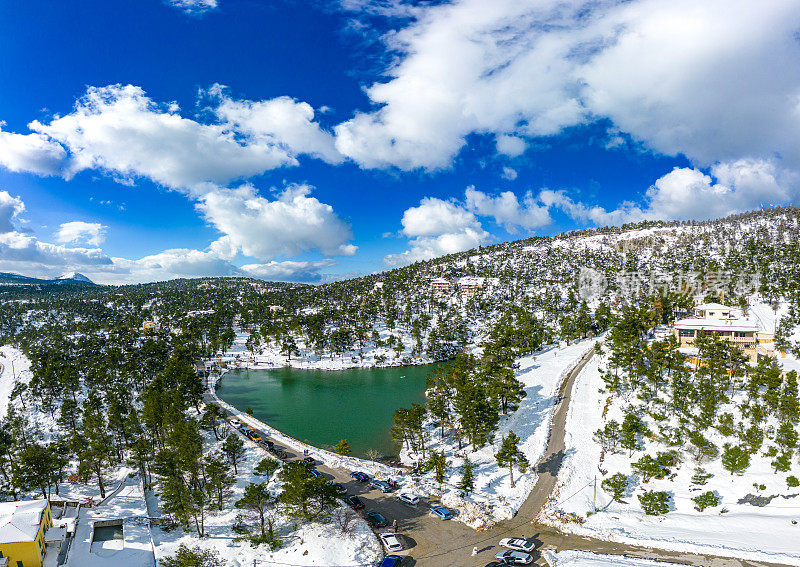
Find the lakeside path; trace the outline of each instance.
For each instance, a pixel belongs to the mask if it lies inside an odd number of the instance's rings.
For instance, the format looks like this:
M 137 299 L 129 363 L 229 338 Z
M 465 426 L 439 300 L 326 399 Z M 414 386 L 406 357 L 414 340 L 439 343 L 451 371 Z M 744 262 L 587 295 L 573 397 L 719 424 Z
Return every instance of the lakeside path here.
M 482 567 L 493 560 L 494 554 L 502 549 L 496 545 L 500 538 L 525 536 L 537 542 L 536 565 L 547 565 L 540 554 L 543 549 L 558 551 L 573 550 L 651 559 L 681 564 L 714 567 L 776 567 L 781 564 L 686 552 L 675 552 L 642 546 L 637 546 L 564 533 L 555 528 L 538 524 L 535 519 L 555 489 L 565 449 L 565 425 L 574 382 L 594 354 L 589 351 L 563 381 L 552 420 L 546 452 L 536 465 L 537 483 L 514 518 L 499 523 L 480 533 L 457 521 L 442 521 L 430 514 L 428 504 L 422 501 L 416 508 L 403 505 L 394 494 L 384 494 L 352 479 L 349 475 L 351 469 L 337 468 L 320 465 L 316 466 L 325 476 L 344 485 L 349 494 L 356 494 L 365 501 L 366 509 L 376 509 L 391 521 L 396 519 L 407 549 L 400 554 L 406 556 L 403 567 Z M 211 391 L 206 394 L 206 401 L 220 403 L 225 407 L 230 407 Z M 268 430 L 258 428 L 277 444 L 286 445 L 285 438 L 270 436 Z M 303 458 L 302 451 L 292 455 L 291 447 L 287 447 L 290 453 L 289 461 Z M 237 410 L 236 415 L 247 421 L 252 421 L 251 417 Z M 470 555 L 474 546 L 480 551 L 475 558 Z M 354 564 L 346 567 L 363 567 Z

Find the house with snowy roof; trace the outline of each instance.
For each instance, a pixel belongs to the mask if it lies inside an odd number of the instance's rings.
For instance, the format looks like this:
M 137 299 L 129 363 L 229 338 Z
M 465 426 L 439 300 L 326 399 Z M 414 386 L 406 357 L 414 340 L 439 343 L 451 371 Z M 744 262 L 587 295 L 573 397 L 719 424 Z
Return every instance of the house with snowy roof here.
M 46 499 L 6 502 L 0 503 L 0 559 L 0 566 L 4 560 L 9 567 L 42 567 L 46 548 L 45 536 L 46 531 L 53 526 L 50 504 Z
M 741 310 L 716 303 L 705 303 L 695 307 L 694 317 L 679 320 L 674 323 L 674 334 L 681 348 L 689 355 L 695 354 L 694 343 L 698 333 L 714 334 L 727 341 L 735 343 L 743 349 L 744 353 L 752 363 L 757 363 L 759 356 L 775 356 L 774 344 L 774 333 L 762 328 L 760 321 L 756 319 L 750 319 L 743 316 Z

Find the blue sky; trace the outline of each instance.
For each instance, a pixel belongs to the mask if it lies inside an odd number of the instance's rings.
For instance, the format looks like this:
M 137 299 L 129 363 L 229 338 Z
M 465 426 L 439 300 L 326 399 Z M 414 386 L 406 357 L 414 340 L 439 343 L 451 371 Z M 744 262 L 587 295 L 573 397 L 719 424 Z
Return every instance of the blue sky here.
M 795 203 L 800 187 L 800 1 L 778 0 L 761 7 L 745 1 L 608 2 L 528 0 L 421 2 L 398 0 L 152 0 L 74 3 L 0 0 L 0 269 L 44 277 L 77 270 L 100 282 L 121 283 L 207 275 L 237 275 L 316 282 L 379 270 L 476 246 L 537 234 L 650 219 L 703 219 L 770 205 Z

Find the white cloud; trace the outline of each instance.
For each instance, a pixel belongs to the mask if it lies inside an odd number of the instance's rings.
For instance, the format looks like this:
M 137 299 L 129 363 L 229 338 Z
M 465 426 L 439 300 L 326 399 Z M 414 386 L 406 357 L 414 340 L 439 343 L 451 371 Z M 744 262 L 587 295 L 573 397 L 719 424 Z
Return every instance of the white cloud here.
M 91 223 L 80 221 L 71 221 L 73 222 L 62 223 L 55 235 L 57 241 L 61 243 L 72 243 L 83 242 L 95 246 L 99 246 L 105 239 L 107 227 L 99 223 Z
M 181 10 L 190 15 L 201 15 L 218 7 L 218 0 L 166 0 L 167 4 Z
M 8 192 L 4 190 L 0 192 L 0 233 L 10 232 L 15 230 L 12 222 L 25 210 L 25 206 L 22 200 L 18 197 L 11 196 Z
M 29 172 L 41 175 L 57 175 L 65 164 L 66 152 L 62 146 L 37 133 L 23 134 L 4 132 L 0 129 L 0 166 L 14 172 Z
M 796 0 L 756 3 L 746 0 L 595 2 L 591 0 L 457 0 L 416 10 L 411 25 L 385 37 L 386 44 L 397 56 L 384 81 L 375 83 L 365 90 L 375 107 L 336 127 L 338 149 L 365 168 L 436 169 L 449 167 L 471 133 L 495 135 L 498 152 L 513 155 L 525 150 L 521 138 L 547 136 L 597 118 L 610 118 L 616 128 L 644 146 L 669 155 L 685 154 L 700 167 L 743 159 L 781 159 L 788 168 L 800 169 L 800 44 L 796 36 L 800 21 L 800 3 Z
M 384 256 L 384 262 L 388 265 L 395 266 L 433 258 L 473 248 L 488 241 L 492 236 L 483 229 L 480 222 L 473 213 L 456 203 L 426 196 L 422 200 L 419 206 L 410 208 L 405 211 L 401 221 L 403 228 L 400 233 L 412 239 L 409 242 L 410 249 L 401 253 Z
M 621 203 L 616 209 L 609 211 L 599 206 L 589 206 L 574 201 L 563 192 L 542 191 L 538 197 L 544 205 L 561 208 L 574 219 L 599 225 L 616 225 L 644 220 L 697 220 L 717 218 L 766 206 L 788 203 L 800 198 L 800 186 L 797 174 L 778 168 L 773 161 L 744 159 L 714 164 L 708 174 L 694 168 L 676 168 L 658 179 L 646 192 L 643 204 L 637 204 L 629 201 Z
M 498 225 L 503 225 L 508 232 L 513 233 L 517 232 L 520 228 L 528 231 L 548 225 L 552 220 L 549 214 L 548 207 L 537 204 L 531 192 L 527 192 L 521 204 L 514 192 L 506 191 L 496 196 L 491 196 L 472 187 L 468 187 L 465 193 L 465 200 L 467 209 L 480 216 L 492 217 Z
M 191 189 L 204 182 L 225 183 L 235 179 L 252 176 L 277 167 L 296 164 L 296 158 L 284 147 L 266 140 L 241 142 L 228 124 L 204 124 L 182 117 L 174 104 L 160 105 L 149 99 L 140 87 L 115 85 L 101 88 L 90 87 L 71 114 L 55 118 L 47 124 L 34 121 L 28 126 L 34 131 L 62 143 L 70 151 L 70 173 L 95 168 L 124 176 L 144 176 L 173 189 Z
M 18 232 L 12 231 L 0 234 L 0 264 L 5 271 L 13 271 L 20 267 L 32 267 L 33 269 L 93 266 L 106 265 L 111 264 L 111 259 L 99 249 L 85 248 L 69 248 L 39 241 L 36 237 Z
M 512 168 L 508 167 L 503 167 L 502 178 L 511 181 L 515 180 L 519 176 L 516 170 Z
M 336 263 L 331 260 L 306 261 L 290 261 L 276 262 L 274 261 L 263 264 L 250 264 L 241 266 L 241 270 L 250 276 L 269 280 L 294 281 L 317 281 L 321 279 L 319 272 L 320 270 L 334 265 Z
M 295 255 L 308 250 L 318 250 L 326 255 L 353 255 L 357 248 L 348 241 L 353 237 L 349 226 L 335 214 L 332 207 L 310 196 L 311 188 L 305 185 L 289 185 L 272 201 L 259 195 L 252 186 L 246 185 L 235 189 L 218 189 L 209 191 L 201 197 L 197 204 L 205 219 L 225 235 L 211 246 L 221 256 L 231 258 L 238 252 L 260 259 L 271 259 L 280 255 Z
M 263 101 L 235 100 L 226 95 L 223 87 L 216 85 L 208 91 L 219 101 L 214 111 L 220 122 L 229 125 L 238 132 L 247 135 L 250 140 L 258 142 L 285 146 L 287 153 L 301 153 L 313 156 L 332 164 L 341 163 L 344 158 L 335 148 L 333 134 L 323 130 L 314 120 L 315 111 L 308 103 L 297 101 L 289 97 L 280 97 Z

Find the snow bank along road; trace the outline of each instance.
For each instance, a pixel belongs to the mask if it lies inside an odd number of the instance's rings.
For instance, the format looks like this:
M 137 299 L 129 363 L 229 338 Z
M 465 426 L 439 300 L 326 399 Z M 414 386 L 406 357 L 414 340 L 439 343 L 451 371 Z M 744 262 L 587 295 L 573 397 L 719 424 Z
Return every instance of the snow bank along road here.
M 430 513 L 427 503 L 421 501 L 415 508 L 400 502 L 395 494 L 385 494 L 351 478 L 349 470 L 318 465 L 317 469 L 327 477 L 345 485 L 349 494 L 356 494 L 365 501 L 366 509 L 375 509 L 391 521 L 397 520 L 399 533 L 406 547 L 403 567 L 482 567 L 493 559 L 494 554 L 501 549 L 496 545 L 500 538 L 525 536 L 536 541 L 538 546 L 536 564 L 542 566 L 547 564 L 539 552 L 546 550 L 581 550 L 604 554 L 654 559 L 689 565 L 720 567 L 771 567 L 777 564 L 681 552 L 673 552 L 606 541 L 563 533 L 554 528 L 540 525 L 536 521 L 536 517 L 554 489 L 565 450 L 565 426 L 573 383 L 595 353 L 589 352 L 565 379 L 559 392 L 559 399 L 554 413 L 546 452 L 536 466 L 538 477 L 536 485 L 514 518 L 500 523 L 485 531 L 477 532 L 460 522 L 439 520 Z M 221 402 L 212 391 L 207 394 L 207 401 Z M 302 452 L 295 454 L 289 453 L 289 461 L 303 458 Z M 277 444 L 286 445 L 285 439 L 272 438 Z M 474 546 L 480 551 L 476 557 L 470 556 Z M 337 567 L 362 567 L 355 564 Z M 271 438 L 266 432 L 262 431 L 262 437 Z

